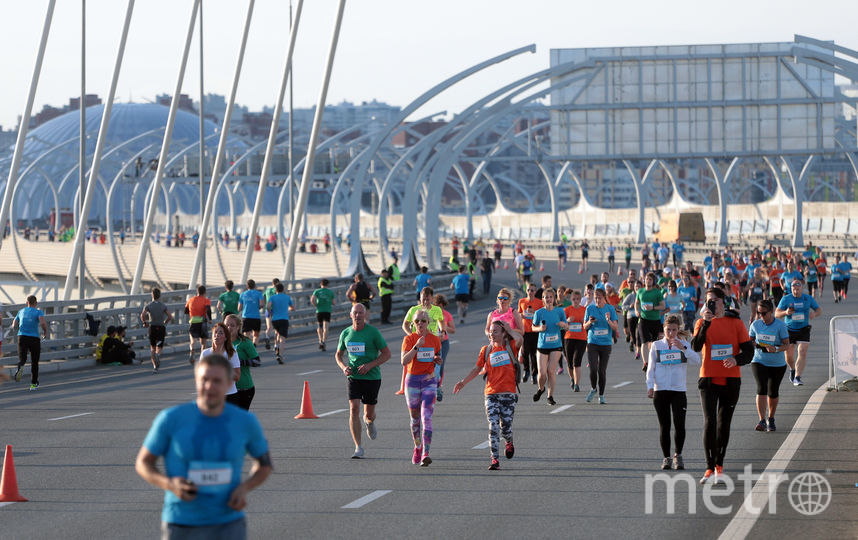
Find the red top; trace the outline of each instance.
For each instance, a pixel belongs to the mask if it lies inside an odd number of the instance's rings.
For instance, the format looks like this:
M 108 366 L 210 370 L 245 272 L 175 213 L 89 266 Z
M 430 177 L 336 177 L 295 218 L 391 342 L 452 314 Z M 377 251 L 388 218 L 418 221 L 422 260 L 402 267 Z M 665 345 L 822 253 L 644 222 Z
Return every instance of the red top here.
M 564 312 L 570 325 L 570 330 L 567 330 L 564 336 L 565 339 L 587 340 L 587 333 L 583 328 L 583 324 L 585 317 L 586 308 L 583 306 L 576 307 L 572 306 L 567 306 L 564 310 Z M 580 331 L 572 331 L 572 327 L 576 329 L 580 328 Z
M 727 378 L 734 377 L 741 378 L 741 372 L 738 365 L 732 368 L 726 368 L 722 363 L 724 359 L 733 357 L 740 352 L 739 344 L 750 340 L 748 332 L 741 319 L 732 317 L 721 317 L 713 319 L 706 333 L 706 338 L 704 346 L 701 352 L 701 360 L 700 377 L 712 377 L 717 384 Z M 695 335 L 703 325 L 704 319 L 698 319 L 695 325 Z
M 425 336 L 424 345 L 418 349 L 417 355 L 406 365 L 407 373 L 414 375 L 420 375 L 434 373 L 435 365 L 434 356 L 440 354 L 441 346 L 440 338 L 430 333 Z M 421 336 L 416 333 L 412 333 L 404 338 L 402 344 L 402 352 L 412 349 Z
M 518 354 L 514 343 L 510 343 L 509 350 L 503 346 L 495 346 L 487 345 L 482 347 L 478 356 L 477 367 L 486 371 L 486 379 L 485 394 L 517 393 L 513 360 L 508 356 L 511 349 L 513 356 Z
M 525 332 L 532 332 L 532 318 L 535 311 L 543 307 L 543 303 L 541 299 L 535 298 L 532 300 L 528 300 L 528 298 L 523 298 L 519 300 L 518 307 L 518 311 L 522 314 L 522 318 Z M 530 315 L 527 314 L 529 307 L 530 309 Z

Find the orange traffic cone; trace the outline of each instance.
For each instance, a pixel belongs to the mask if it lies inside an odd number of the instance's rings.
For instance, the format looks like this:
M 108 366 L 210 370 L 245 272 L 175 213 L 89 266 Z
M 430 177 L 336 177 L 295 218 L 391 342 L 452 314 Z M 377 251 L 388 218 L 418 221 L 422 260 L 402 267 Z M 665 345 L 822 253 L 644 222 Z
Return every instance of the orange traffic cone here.
M 293 418 L 298 419 L 316 419 L 319 417 L 314 414 L 312 404 L 308 381 L 304 381 L 301 409 L 300 413 Z
M 12 446 L 6 445 L 4 461 L 2 473 L 2 478 L 0 478 L 0 502 L 24 502 L 28 500 L 19 493 L 13 459 Z
M 540 263 L 539 272 L 544 272 L 545 270 L 544 263 Z
M 404 395 L 405 385 L 406 372 L 406 368 L 404 367 L 403 367 L 401 380 L 401 384 L 399 390 L 394 393 L 397 395 Z

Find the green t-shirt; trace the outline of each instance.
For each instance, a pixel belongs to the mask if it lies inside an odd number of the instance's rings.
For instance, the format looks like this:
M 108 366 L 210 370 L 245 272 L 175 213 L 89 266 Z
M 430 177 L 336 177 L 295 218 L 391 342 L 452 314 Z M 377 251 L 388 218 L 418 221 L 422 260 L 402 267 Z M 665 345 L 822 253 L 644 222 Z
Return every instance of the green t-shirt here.
M 324 288 L 320 288 L 314 291 L 313 295 L 316 299 L 316 313 L 325 312 L 330 313 L 332 309 L 332 304 L 335 297 L 334 293 L 330 289 Z
M 245 390 L 254 387 L 254 385 L 251 373 L 251 369 L 249 361 L 254 358 L 258 358 L 258 352 L 250 339 L 245 338 L 233 342 L 233 346 L 238 354 L 241 363 L 240 372 L 240 377 L 236 384 L 236 388 L 240 390 Z
M 338 351 L 348 351 L 348 364 L 352 371 L 350 378 L 365 380 L 380 380 L 382 375 L 378 366 L 371 369 L 365 374 L 357 374 L 357 368 L 362 365 L 373 361 L 378 357 L 381 350 L 385 348 L 387 344 L 379 330 L 370 325 L 365 325 L 362 330 L 357 331 L 351 326 L 347 327 L 340 335 L 338 343 Z
M 428 330 L 433 334 L 440 337 L 441 324 L 444 318 L 442 309 L 438 306 L 433 305 L 428 311 L 430 321 Z M 421 304 L 410 308 L 405 317 L 405 320 L 412 321 L 415 314 L 418 310 L 425 309 Z M 415 324 L 411 323 L 412 331 L 416 332 L 417 328 Z
M 641 318 L 649 320 L 661 320 L 661 312 L 653 308 L 663 301 L 664 297 L 662 291 L 656 287 L 650 290 L 643 288 L 637 291 L 637 298 L 641 305 Z
M 219 296 L 219 300 L 223 303 L 223 312 L 226 314 L 238 314 L 238 305 L 240 297 L 239 293 L 233 290 L 234 291 L 227 291 L 223 293 Z
M 266 288 L 263 294 L 265 299 L 266 305 L 270 298 L 276 294 L 277 294 L 276 288 L 273 286 Z

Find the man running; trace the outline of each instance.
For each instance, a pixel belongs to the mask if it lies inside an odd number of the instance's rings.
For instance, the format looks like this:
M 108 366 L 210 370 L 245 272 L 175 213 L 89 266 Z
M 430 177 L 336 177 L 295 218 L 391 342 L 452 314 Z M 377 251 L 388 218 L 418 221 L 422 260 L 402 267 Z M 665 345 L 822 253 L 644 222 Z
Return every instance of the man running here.
M 265 289 L 263 295 L 266 308 L 265 309 L 266 322 L 265 339 L 265 343 L 266 349 L 270 349 L 270 333 L 273 327 L 273 323 L 271 313 L 268 304 L 271 298 L 277 293 L 276 286 L 281 281 L 277 278 L 273 278 L 271 286 Z
M 19 360 L 15 376 L 16 383 L 21 381 L 23 369 L 29 352 L 31 364 L 31 380 L 30 391 L 36 390 L 39 386 L 39 363 L 41 346 L 40 341 L 40 332 L 46 339 L 48 335 L 48 329 L 43 311 L 37 308 L 37 297 L 31 294 L 26 301 L 27 306 L 18 311 L 13 321 L 12 332 L 17 332 L 18 342 L 18 354 Z
M 195 340 L 199 341 L 200 345 L 200 351 L 206 348 L 206 341 L 208 336 L 207 327 L 212 318 L 211 311 L 211 301 L 205 296 L 206 290 L 205 286 L 201 285 L 197 289 L 197 295 L 190 298 L 185 305 L 185 313 L 190 316 L 189 337 L 190 335 L 189 352 L 189 361 L 193 366 L 194 362 L 194 348 Z
M 821 315 L 822 311 L 815 299 L 803 292 L 803 279 L 797 278 L 791 281 L 791 294 L 785 295 L 780 301 L 775 312 L 775 317 L 782 319 L 786 322 L 789 333 L 789 347 L 786 352 L 786 361 L 788 365 L 790 374 L 790 381 L 796 386 L 804 385 L 801 378 L 806 362 L 807 351 L 809 347 L 811 326 L 808 321 Z
M 390 351 L 385 340 L 377 329 L 365 323 L 367 312 L 362 304 L 354 303 L 350 313 L 352 324 L 340 333 L 335 360 L 348 381 L 348 393 L 350 417 L 350 431 L 356 448 L 351 459 L 360 459 L 364 457 L 364 450 L 361 444 L 361 426 L 360 403 L 364 404 L 364 420 L 368 437 L 374 440 L 377 436 L 375 405 L 381 384 L 381 371 L 378 367 L 390 359 Z
M 216 306 L 219 313 L 221 313 L 221 319 L 224 320 L 229 314 L 239 314 L 238 306 L 240 295 L 234 290 L 234 284 L 232 280 L 226 280 L 225 285 L 226 291 L 219 296 L 217 306 Z
M 166 324 L 172 321 L 173 317 L 167 306 L 160 301 L 161 291 L 157 287 L 152 289 L 151 293 L 153 301 L 146 305 L 141 313 L 140 318 L 144 327 L 148 327 L 150 348 L 150 358 L 153 365 L 153 374 L 158 373 L 160 365 L 160 358 L 166 335 Z
M 455 290 L 455 296 L 457 303 L 458 313 L 460 320 L 460 324 L 464 324 L 470 298 L 469 289 L 469 276 L 466 268 L 463 266 L 459 268 L 459 272 L 453 279 L 450 285 L 450 288 Z
M 262 292 L 256 289 L 256 282 L 252 279 L 248 279 L 246 283 L 247 289 L 241 293 L 238 306 L 242 319 L 242 333 L 252 332 L 252 341 L 255 348 L 257 345 L 261 328 L 260 310 L 264 308 L 264 298 Z
M 283 364 L 282 354 L 288 334 L 289 326 L 289 312 L 295 310 L 294 302 L 291 297 L 284 292 L 284 285 L 278 281 L 275 286 L 276 294 L 271 296 L 266 305 L 275 333 L 275 358 L 279 364 Z
M 320 283 L 320 287 L 314 291 L 310 299 L 311 303 L 316 309 L 317 329 L 317 336 L 319 340 L 319 350 L 325 351 L 331 316 L 332 307 L 335 303 L 335 296 L 333 292 L 327 288 L 329 281 L 328 279 L 322 279 Z

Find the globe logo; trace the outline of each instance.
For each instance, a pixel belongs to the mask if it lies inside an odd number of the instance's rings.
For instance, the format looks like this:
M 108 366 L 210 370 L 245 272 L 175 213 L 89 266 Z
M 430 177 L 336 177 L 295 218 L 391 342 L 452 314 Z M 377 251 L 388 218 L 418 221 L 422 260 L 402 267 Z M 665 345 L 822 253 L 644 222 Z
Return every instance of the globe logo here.
M 795 510 L 800 513 L 807 516 L 813 516 L 821 513 L 826 510 L 831 501 L 832 492 L 830 484 L 824 476 L 814 472 L 804 472 L 795 477 L 789 484 L 788 493 L 790 503 Z

